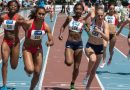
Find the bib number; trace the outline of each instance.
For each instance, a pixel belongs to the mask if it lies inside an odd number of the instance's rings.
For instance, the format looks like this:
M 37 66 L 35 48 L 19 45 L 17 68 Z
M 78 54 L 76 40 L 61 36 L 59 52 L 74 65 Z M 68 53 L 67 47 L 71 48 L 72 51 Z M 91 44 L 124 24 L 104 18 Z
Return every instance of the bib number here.
M 43 35 L 42 31 L 39 31 L 33 30 L 31 35 L 31 39 L 36 40 L 41 40 L 42 39 L 42 35 Z
M 97 37 L 99 36 L 99 33 L 94 31 L 93 30 L 92 35 L 93 35 Z
M 78 27 L 76 26 L 72 26 L 72 30 L 78 30 Z
M 78 28 L 80 24 L 79 22 L 73 21 L 72 26 L 72 30 L 78 32 L 79 32 Z
M 95 25 L 94 27 L 90 27 L 92 28 L 90 29 L 92 33 L 93 36 L 98 37 L 99 35 L 99 33 L 95 31 Z
M 3 24 L 4 29 L 7 30 L 14 30 L 15 28 L 15 21 L 11 20 L 5 20 Z
M 112 23 L 112 20 L 108 20 L 108 23 Z

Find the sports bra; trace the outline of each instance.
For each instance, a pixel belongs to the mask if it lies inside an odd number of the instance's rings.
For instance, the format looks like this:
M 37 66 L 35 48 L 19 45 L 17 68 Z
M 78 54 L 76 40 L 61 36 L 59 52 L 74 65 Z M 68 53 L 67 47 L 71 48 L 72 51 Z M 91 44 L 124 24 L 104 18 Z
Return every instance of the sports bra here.
M 99 37 L 100 38 L 101 37 L 100 33 L 96 32 L 95 31 L 95 27 L 96 27 L 102 31 L 103 33 L 103 22 L 101 26 L 101 27 L 95 25 L 96 20 L 95 19 L 91 22 L 93 23 L 90 25 L 90 30 L 91 34 L 95 37 Z
M 116 18 L 113 14 L 113 16 L 106 15 L 108 16 L 105 16 L 105 21 L 106 21 L 110 24 L 117 25 Z
M 83 22 L 81 21 L 77 21 L 72 18 L 69 24 L 69 30 L 75 32 L 82 32 L 83 28 Z
M 18 19 L 18 14 L 15 14 L 13 18 L 11 20 L 8 15 L 7 13 L 5 16 L 4 14 L 4 20 L 2 24 L 2 26 L 4 29 L 5 30 L 14 31 L 15 29 L 16 20 Z
M 30 28 L 27 32 L 27 38 L 34 40 L 41 40 L 42 38 L 45 34 L 45 23 L 44 21 L 40 30 L 36 30 L 35 27 L 34 21 L 33 21 L 31 29 Z

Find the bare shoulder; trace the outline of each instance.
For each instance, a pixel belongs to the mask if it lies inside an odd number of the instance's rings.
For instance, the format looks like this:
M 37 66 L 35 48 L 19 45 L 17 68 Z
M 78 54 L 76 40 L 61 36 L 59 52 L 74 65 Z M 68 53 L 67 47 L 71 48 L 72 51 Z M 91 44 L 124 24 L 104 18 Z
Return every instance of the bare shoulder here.
M 70 21 L 73 17 L 71 16 L 67 16 L 66 20 Z
M 32 24 L 34 20 L 32 19 L 30 20 L 26 20 L 26 22 L 29 26 L 30 25 Z
M 46 30 L 50 29 L 50 27 L 45 21 L 44 24 Z

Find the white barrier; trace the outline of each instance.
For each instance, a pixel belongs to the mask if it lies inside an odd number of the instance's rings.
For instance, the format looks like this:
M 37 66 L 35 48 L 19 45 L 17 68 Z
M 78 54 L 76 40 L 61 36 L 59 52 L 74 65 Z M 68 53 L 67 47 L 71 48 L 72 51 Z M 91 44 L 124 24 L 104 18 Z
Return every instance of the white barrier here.
M 55 10 L 56 12 L 60 12 L 62 9 L 62 5 L 55 5 Z M 73 12 L 73 9 L 74 5 L 70 5 L 70 12 Z M 45 5 L 45 10 L 48 6 L 50 5 Z M 69 5 L 65 5 L 65 9 L 67 6 Z

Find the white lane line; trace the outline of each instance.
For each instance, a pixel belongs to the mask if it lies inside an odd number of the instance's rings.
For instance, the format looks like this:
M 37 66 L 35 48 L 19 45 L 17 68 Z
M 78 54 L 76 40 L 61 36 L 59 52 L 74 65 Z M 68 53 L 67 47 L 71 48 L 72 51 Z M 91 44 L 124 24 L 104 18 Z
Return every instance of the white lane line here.
M 44 77 L 47 64 L 48 54 L 49 56 L 50 47 L 48 47 L 47 55 L 46 56 L 43 68 L 42 67 L 41 78 L 38 80 L 40 80 L 39 85 L 39 89 L 37 90 L 42 90 L 42 84 Z M 53 35 L 56 22 L 57 18 L 57 14 L 56 13 L 56 17 L 52 31 L 52 35 Z
M 125 35 L 121 33 L 122 36 L 126 38 L 128 37 L 126 36 Z
M 126 58 L 128 57 L 120 50 L 116 47 L 113 47 Z
M 71 85 L 69 84 L 67 85 L 62 85 L 64 86 L 60 85 L 54 85 L 44 86 L 41 87 L 45 88 L 55 88 L 56 87 L 61 88 L 65 87 L 64 88 L 69 88 L 67 87 Z M 84 89 L 84 86 L 76 86 L 76 88 L 75 86 L 76 90 L 78 90 L 76 89 L 80 90 L 81 88 Z M 90 89 L 94 89 L 95 90 L 100 88 L 102 87 L 90 87 Z M 49 90 L 51 89 L 46 89 Z M 67 89 L 65 89 L 65 90 L 66 90 Z

